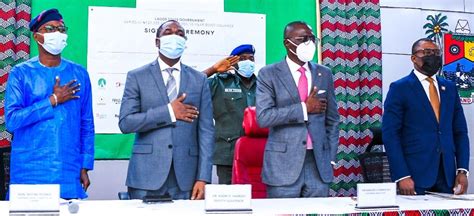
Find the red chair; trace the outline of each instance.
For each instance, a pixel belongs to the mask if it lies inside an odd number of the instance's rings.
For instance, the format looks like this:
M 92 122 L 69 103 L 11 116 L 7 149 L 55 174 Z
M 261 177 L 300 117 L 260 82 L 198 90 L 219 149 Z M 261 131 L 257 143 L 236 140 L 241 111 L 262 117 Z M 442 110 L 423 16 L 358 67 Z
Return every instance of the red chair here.
M 268 128 L 260 128 L 257 123 L 256 118 L 256 107 L 247 107 L 244 113 L 243 125 L 245 136 L 239 138 L 236 142 L 233 164 L 232 184 L 252 184 L 252 198 L 266 198 L 266 185 L 262 183 L 261 174 L 263 160 L 264 150 L 268 135 Z

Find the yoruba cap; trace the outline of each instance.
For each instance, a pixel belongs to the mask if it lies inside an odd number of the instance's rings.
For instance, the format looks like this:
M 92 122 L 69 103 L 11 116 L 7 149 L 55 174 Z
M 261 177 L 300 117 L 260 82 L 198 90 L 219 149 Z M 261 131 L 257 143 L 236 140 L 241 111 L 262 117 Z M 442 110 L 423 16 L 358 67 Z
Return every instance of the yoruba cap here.
M 63 18 L 61 14 L 60 14 L 58 10 L 53 8 L 53 9 L 46 10 L 42 12 L 30 21 L 29 26 L 30 31 L 35 32 L 37 32 L 40 26 L 50 21 L 58 21 L 63 22 Z

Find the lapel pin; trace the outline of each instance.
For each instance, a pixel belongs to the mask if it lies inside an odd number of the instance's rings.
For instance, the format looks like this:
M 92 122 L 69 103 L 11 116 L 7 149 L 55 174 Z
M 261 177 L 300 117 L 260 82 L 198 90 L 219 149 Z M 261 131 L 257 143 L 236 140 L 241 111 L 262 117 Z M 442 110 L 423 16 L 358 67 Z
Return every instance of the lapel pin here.
M 441 90 L 444 91 L 446 90 L 446 87 L 445 86 L 441 86 Z
M 320 73 L 318 73 L 318 76 L 322 76 L 322 74 Z

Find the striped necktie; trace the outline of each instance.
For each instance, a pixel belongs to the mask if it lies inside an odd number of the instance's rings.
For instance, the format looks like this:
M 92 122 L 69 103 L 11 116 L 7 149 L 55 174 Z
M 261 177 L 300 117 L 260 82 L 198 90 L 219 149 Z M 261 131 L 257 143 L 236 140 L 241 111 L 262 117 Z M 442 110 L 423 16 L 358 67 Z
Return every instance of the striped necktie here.
M 167 92 L 167 96 L 168 96 L 170 102 L 176 99 L 178 93 L 177 89 L 176 80 L 173 75 L 173 70 L 174 72 L 175 68 L 168 68 L 164 70 L 169 74 L 169 76 L 166 83 Z

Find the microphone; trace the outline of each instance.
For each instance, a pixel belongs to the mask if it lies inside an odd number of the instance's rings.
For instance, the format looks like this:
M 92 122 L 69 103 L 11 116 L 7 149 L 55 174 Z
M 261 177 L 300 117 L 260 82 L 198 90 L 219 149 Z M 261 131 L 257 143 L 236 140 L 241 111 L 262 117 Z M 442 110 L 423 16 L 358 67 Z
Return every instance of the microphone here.
M 78 203 L 70 201 L 67 205 L 68 205 L 68 209 L 69 213 L 74 214 L 75 214 L 79 211 L 79 207 Z

